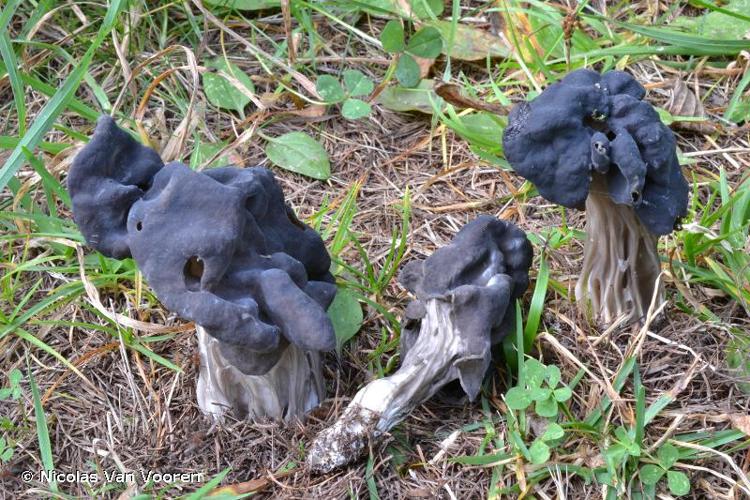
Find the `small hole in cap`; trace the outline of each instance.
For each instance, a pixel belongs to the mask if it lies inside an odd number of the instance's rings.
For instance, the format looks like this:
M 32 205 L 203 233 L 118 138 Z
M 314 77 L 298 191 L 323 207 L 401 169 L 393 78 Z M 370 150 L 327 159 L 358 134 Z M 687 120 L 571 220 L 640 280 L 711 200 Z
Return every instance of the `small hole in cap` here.
M 186 262 L 183 271 L 186 288 L 191 291 L 196 291 L 200 290 L 200 283 L 204 270 L 204 262 L 197 256 L 191 256 Z

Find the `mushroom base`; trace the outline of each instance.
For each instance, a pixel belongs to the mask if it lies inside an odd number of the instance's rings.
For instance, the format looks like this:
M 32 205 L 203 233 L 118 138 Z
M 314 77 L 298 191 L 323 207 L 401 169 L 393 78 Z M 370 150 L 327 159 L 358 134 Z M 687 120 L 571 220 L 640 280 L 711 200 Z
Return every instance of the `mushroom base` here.
M 661 268 L 657 248 L 658 237 L 650 233 L 640 222 L 632 207 L 614 203 L 600 180 L 595 177 L 586 204 L 586 236 L 583 265 L 575 290 L 576 299 L 579 305 L 603 325 L 609 325 L 624 316 L 621 325 L 625 325 L 644 319 L 654 293 Z M 657 303 L 663 300 L 663 287 L 659 284 Z
M 207 334 L 201 326 L 197 330 L 200 361 L 200 372 L 196 390 L 199 407 L 202 411 L 216 420 L 222 420 L 226 412 L 232 412 L 235 417 L 253 419 L 264 418 L 289 420 L 301 416 L 319 404 L 325 394 L 320 353 L 303 350 L 292 344 L 287 347 L 276 364 L 264 375 L 246 375 L 229 363 L 221 354 L 219 341 Z
M 467 345 L 451 316 L 451 304 L 441 299 L 432 299 L 426 302 L 426 315 L 421 321 L 419 336 L 404 358 L 400 367 L 393 375 L 370 382 L 359 391 L 334 425 L 321 432 L 315 439 L 308 454 L 307 462 L 312 470 L 324 473 L 345 465 L 359 458 L 367 447 L 370 440 L 376 440 L 402 420 L 416 407 L 428 399 L 448 383 L 459 378 L 459 363 L 475 357 L 467 352 Z

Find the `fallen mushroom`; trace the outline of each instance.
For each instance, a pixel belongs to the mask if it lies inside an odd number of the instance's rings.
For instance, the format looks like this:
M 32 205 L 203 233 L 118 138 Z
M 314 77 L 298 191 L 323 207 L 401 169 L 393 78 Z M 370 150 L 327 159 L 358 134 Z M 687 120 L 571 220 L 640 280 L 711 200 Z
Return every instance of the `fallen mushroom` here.
M 509 331 L 514 321 L 513 301 L 525 291 L 528 285 L 528 271 L 532 258 L 532 248 L 523 232 L 512 224 L 489 216 L 481 216 L 462 228 L 450 244 L 437 250 L 424 261 L 413 261 L 404 266 L 398 279 L 417 298 L 407 306 L 401 332 L 401 366 L 394 374 L 371 382 L 359 391 L 337 421 L 315 438 L 307 457 L 307 463 L 314 471 L 327 472 L 357 459 L 371 439 L 377 439 L 402 420 L 414 409 L 452 381 L 458 381 L 463 392 L 472 400 L 477 396 L 482 381 L 489 368 L 493 349 Z
M 586 209 L 586 234 L 583 266 L 575 290 L 577 302 L 607 325 L 618 319 L 625 324 L 643 319 L 655 292 L 659 302 L 663 301 L 663 288 L 656 283 L 661 268 L 657 247 L 658 235 L 670 234 L 687 212 L 688 186 L 678 162 L 674 134 L 661 121 L 655 109 L 643 99 L 646 90 L 630 75 L 621 71 L 610 71 L 603 74 L 584 69 L 572 72 L 560 81 L 551 85 L 532 101 L 519 104 L 511 111 L 503 138 L 504 154 L 516 172 L 533 183 L 544 198 L 565 207 Z
M 196 394 L 201 409 L 219 419 L 228 408 L 239 417 L 292 418 L 310 410 L 325 396 L 319 352 L 335 348 L 334 330 L 326 312 L 337 290 L 329 270 L 331 260 L 318 234 L 295 217 L 272 173 L 268 169 L 226 167 L 197 172 L 177 161 L 164 165 L 157 153 L 134 140 L 109 117 L 101 117 L 91 140 L 76 156 L 67 179 L 72 200 L 74 217 L 88 244 L 107 256 L 118 258 L 133 257 L 162 304 L 179 315 L 197 323 L 201 365 Z

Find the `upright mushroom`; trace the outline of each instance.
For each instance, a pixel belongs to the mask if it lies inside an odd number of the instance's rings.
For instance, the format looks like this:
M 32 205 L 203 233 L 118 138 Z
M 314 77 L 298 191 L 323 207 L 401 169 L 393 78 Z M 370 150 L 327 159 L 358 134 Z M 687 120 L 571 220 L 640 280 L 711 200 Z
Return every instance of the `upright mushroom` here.
M 646 91 L 630 74 L 620 71 L 610 71 L 601 75 L 594 71 L 583 69 L 570 73 L 560 81 L 551 85 L 532 101 L 519 104 L 512 109 L 503 138 L 504 154 L 516 172 L 533 183 L 545 199 L 570 208 L 585 208 L 587 213 L 583 268 L 575 289 L 577 301 L 607 325 L 620 318 L 625 324 L 642 319 L 655 292 L 663 301 L 663 288 L 656 289 L 660 266 L 657 245 L 658 236 L 671 233 L 687 211 L 688 188 L 676 156 L 676 141 L 670 129 L 663 124 L 654 108 L 642 100 Z
M 67 179 L 76 221 L 88 244 L 107 256 L 118 258 L 132 257 L 164 306 L 197 324 L 201 364 L 197 390 L 198 402 L 202 410 L 218 418 L 229 408 L 240 417 L 292 418 L 316 406 L 325 394 L 319 353 L 335 347 L 334 331 L 326 311 L 336 292 L 328 254 L 319 235 L 295 217 L 272 173 L 268 169 L 226 167 L 197 172 L 177 161 L 165 165 L 155 151 L 138 143 L 109 117 L 101 117 L 89 143 L 76 156 Z
M 359 457 L 370 438 L 376 439 L 406 417 L 413 409 L 451 382 L 457 380 L 466 395 L 472 400 L 477 396 L 482 381 L 490 365 L 493 348 L 508 333 L 514 318 L 513 300 L 521 295 L 528 287 L 528 271 L 532 258 L 532 248 L 523 232 L 512 224 L 489 216 L 481 216 L 462 228 L 450 244 L 437 250 L 424 261 L 412 261 L 405 266 L 400 274 L 400 282 L 417 297 L 407 307 L 401 333 L 401 366 L 394 374 L 371 382 L 359 391 L 337 421 L 317 436 L 306 459 L 313 470 L 325 472 L 346 464 Z

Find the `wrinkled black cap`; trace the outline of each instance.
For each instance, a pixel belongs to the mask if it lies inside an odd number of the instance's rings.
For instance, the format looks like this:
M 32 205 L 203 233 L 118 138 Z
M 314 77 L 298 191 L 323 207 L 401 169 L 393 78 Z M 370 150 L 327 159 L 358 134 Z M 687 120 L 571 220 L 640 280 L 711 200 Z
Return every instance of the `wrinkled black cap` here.
M 456 235 L 450 244 L 437 250 L 424 261 L 411 261 L 404 266 L 399 276 L 400 283 L 417 297 L 407 307 L 401 337 L 402 359 L 418 337 L 420 321 L 425 315 L 425 305 L 431 298 L 451 302 L 451 318 L 454 326 L 458 328 L 470 354 L 460 365 L 460 383 L 465 393 L 473 400 L 476 396 L 491 359 L 491 345 L 498 344 L 510 330 L 516 312 L 512 302 L 524 293 L 529 283 L 528 272 L 533 256 L 533 249 L 524 232 L 513 224 L 488 215 L 483 215 L 465 225 Z
M 620 71 L 609 71 L 602 75 L 592 70 L 583 69 L 572 72 L 560 81 L 551 85 L 532 101 L 519 104 L 512 109 L 503 138 L 504 154 L 516 172 L 533 183 L 544 198 L 566 207 L 583 208 L 593 173 L 605 176 L 609 194 L 615 203 L 633 207 L 642 224 L 653 234 L 668 234 L 673 230 L 677 221 L 687 214 L 688 185 L 682 174 L 676 153 L 676 140 L 670 129 L 662 123 L 656 110 L 644 100 L 645 90 L 630 74 Z
M 289 341 L 307 350 L 331 350 L 335 345 L 333 327 L 325 312 L 337 290 L 329 270 L 330 258 L 319 235 L 297 219 L 284 200 L 283 193 L 270 170 L 258 167 L 245 169 L 228 166 L 197 173 L 178 161 L 164 165 L 155 151 L 143 146 L 117 127 L 110 117 L 102 117 L 91 140 L 75 158 L 68 179 L 75 219 L 90 246 L 109 256 L 120 258 L 132 255 L 151 286 L 167 308 L 204 327 L 209 334 L 220 340 L 223 354 L 244 373 L 263 373 L 272 367 Z

